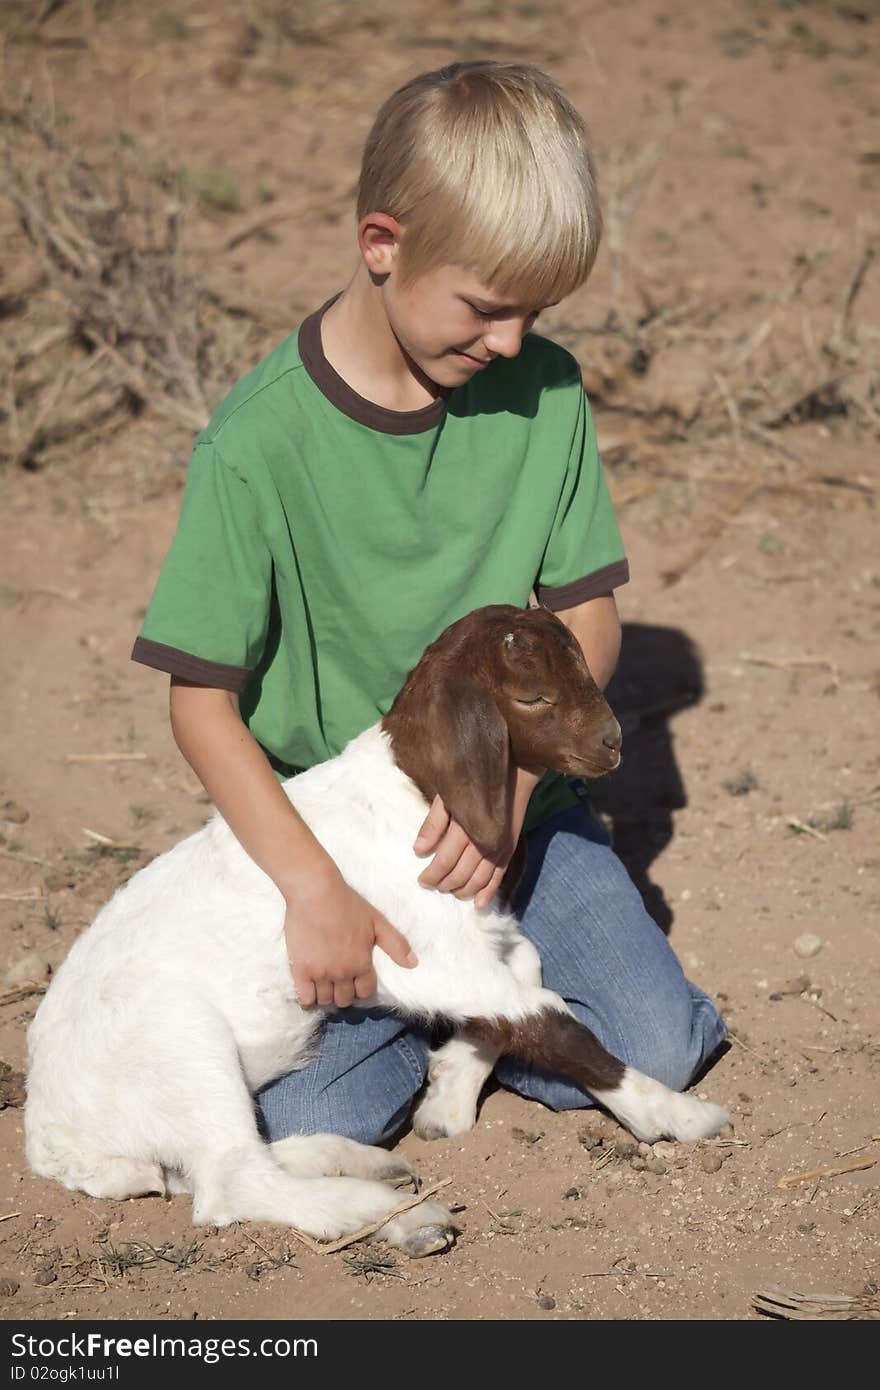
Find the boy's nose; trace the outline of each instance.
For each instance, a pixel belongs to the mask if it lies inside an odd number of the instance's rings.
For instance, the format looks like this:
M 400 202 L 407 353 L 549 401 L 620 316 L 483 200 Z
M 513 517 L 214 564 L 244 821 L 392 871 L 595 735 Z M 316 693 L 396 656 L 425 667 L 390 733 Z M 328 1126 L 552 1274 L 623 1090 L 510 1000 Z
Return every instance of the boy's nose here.
M 525 329 L 522 321 L 508 321 L 493 323 L 490 329 L 484 336 L 484 344 L 487 350 L 493 354 L 511 358 L 516 356 L 520 351 Z

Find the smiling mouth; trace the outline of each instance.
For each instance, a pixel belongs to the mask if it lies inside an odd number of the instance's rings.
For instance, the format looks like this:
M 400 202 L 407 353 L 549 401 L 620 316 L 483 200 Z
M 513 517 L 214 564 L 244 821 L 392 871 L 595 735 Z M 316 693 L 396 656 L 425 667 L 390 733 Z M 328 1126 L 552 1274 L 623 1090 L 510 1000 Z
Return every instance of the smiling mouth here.
M 479 359 L 461 350 L 454 349 L 455 354 L 463 358 L 470 363 L 480 366 L 488 365 L 492 359 Z

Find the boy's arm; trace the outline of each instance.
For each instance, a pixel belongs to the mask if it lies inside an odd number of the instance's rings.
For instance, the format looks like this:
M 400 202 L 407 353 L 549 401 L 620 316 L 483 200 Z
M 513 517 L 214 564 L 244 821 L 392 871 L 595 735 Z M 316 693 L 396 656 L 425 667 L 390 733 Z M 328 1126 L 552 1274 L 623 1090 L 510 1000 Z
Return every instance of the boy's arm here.
M 563 621 L 578 641 L 591 674 L 599 688 L 604 691 L 616 668 L 621 647 L 621 627 L 614 594 L 609 592 L 569 609 L 557 611 L 556 616 Z
M 372 963 L 372 947 L 377 944 L 400 965 L 411 966 L 417 962 L 405 938 L 345 882 L 336 866 L 287 798 L 262 750 L 241 720 L 236 694 L 172 677 L 170 696 L 171 723 L 176 743 L 247 853 L 273 881 L 285 899 L 285 939 L 298 999 L 303 1006 L 335 1004 L 341 1008 L 375 993 L 376 979 Z
M 518 768 L 516 773 L 511 812 L 511 836 L 505 857 L 497 862 L 486 860 L 461 827 L 451 819 L 441 799 L 436 798 L 415 842 L 415 852 L 425 857 L 433 855 L 431 863 L 418 878 L 422 885 L 466 899 L 474 898 L 478 907 L 486 907 L 498 889 L 522 828 L 529 799 L 543 771 Z M 621 629 L 614 593 L 608 593 L 557 613 L 578 641 L 590 671 L 600 689 L 604 689 L 613 674 L 619 655 L 621 640 Z

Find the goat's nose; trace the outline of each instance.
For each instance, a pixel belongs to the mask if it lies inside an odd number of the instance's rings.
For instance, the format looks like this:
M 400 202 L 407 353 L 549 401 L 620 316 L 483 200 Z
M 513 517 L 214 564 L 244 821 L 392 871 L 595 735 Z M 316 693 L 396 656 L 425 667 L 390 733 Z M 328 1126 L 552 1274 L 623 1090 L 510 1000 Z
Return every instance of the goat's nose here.
M 602 733 L 602 742 L 610 751 L 619 752 L 622 744 L 622 733 L 621 728 L 617 720 L 611 715 Z

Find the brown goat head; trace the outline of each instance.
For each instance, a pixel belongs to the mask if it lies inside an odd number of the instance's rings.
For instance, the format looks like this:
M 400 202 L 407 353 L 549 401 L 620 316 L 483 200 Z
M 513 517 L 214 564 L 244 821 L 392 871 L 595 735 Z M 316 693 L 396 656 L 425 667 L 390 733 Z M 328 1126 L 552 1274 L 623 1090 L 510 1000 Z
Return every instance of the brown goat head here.
M 450 813 L 487 857 L 503 850 L 508 832 L 508 789 L 511 764 L 537 770 L 551 768 L 569 775 L 597 777 L 617 766 L 620 759 L 621 730 L 589 671 L 577 641 L 561 620 L 547 610 L 494 605 L 474 611 L 445 629 L 411 672 L 382 725 L 390 737 L 395 760 L 429 802 L 439 794 Z

